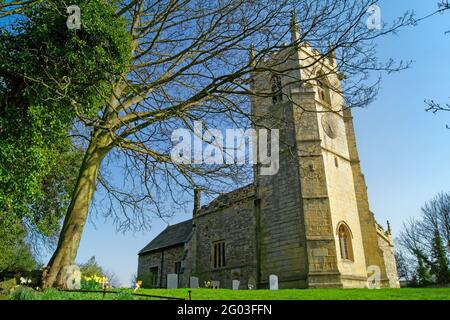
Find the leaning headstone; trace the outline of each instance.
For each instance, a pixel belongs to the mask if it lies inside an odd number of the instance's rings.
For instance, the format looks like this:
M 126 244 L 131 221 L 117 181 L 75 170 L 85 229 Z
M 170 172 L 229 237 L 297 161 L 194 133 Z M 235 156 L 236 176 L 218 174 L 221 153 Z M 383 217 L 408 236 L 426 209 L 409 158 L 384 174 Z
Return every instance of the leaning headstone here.
M 67 267 L 66 266 L 65 281 L 66 287 L 70 290 L 80 290 L 81 288 L 81 272 L 78 266 L 76 265 L 71 265 Z
M 252 276 L 251 275 L 248 281 L 248 289 L 251 290 L 256 289 L 256 281 L 254 277 Z
M 192 276 L 191 278 L 190 276 L 190 288 L 199 288 L 199 278 L 197 277 Z
M 211 281 L 211 287 L 214 289 L 219 289 L 220 287 L 220 281 Z
M 178 275 L 176 274 L 168 274 L 167 277 L 167 288 L 170 289 L 176 289 L 178 286 Z
M 277 276 L 272 274 L 272 275 L 269 276 L 269 280 L 270 290 L 278 290 L 278 278 Z
M 240 281 L 238 280 L 232 280 L 232 289 L 235 290 L 239 290 Z

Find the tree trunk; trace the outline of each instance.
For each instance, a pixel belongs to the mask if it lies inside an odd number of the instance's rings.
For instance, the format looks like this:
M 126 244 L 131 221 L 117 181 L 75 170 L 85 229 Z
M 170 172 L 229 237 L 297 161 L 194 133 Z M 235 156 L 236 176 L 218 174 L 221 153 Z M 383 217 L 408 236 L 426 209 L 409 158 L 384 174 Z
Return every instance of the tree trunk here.
M 90 143 L 87 149 L 81 166 L 76 184 L 72 195 L 71 202 L 68 208 L 62 228 L 56 250 L 43 273 L 42 280 L 42 288 L 57 287 L 65 287 L 64 279 L 65 281 L 67 267 L 74 264 L 81 237 L 95 189 L 98 174 L 102 160 L 109 150 L 110 139 L 107 133 L 96 130 L 92 135 Z

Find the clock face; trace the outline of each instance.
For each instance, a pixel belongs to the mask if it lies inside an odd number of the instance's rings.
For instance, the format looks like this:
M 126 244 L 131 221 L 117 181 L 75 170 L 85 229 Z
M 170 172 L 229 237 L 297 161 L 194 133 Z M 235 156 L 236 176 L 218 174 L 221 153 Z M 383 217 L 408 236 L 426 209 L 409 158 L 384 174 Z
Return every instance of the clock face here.
M 323 114 L 321 119 L 321 123 L 324 131 L 331 139 L 333 139 L 337 137 L 337 120 L 338 116 L 335 114 L 331 112 L 326 112 L 328 113 Z

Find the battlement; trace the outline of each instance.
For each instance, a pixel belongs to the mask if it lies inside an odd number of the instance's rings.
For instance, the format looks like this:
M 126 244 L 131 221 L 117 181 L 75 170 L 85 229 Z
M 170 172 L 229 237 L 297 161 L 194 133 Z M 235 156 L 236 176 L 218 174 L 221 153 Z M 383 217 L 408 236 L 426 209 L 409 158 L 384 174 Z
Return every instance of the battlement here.
M 389 244 L 393 245 L 393 241 L 389 225 L 388 228 L 388 230 L 385 230 L 382 225 L 381 225 L 377 222 L 375 222 L 376 230 L 378 235 L 388 242 Z

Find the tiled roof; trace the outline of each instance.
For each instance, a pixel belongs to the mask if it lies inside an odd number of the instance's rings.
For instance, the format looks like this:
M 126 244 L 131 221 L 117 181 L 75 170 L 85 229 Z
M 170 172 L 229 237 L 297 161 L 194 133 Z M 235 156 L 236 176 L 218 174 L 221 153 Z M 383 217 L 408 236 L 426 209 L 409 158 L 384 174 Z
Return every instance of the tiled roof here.
M 141 254 L 156 250 L 173 246 L 185 243 L 188 239 L 192 231 L 192 219 L 169 226 L 164 230 L 155 238 L 141 250 L 138 252 Z

